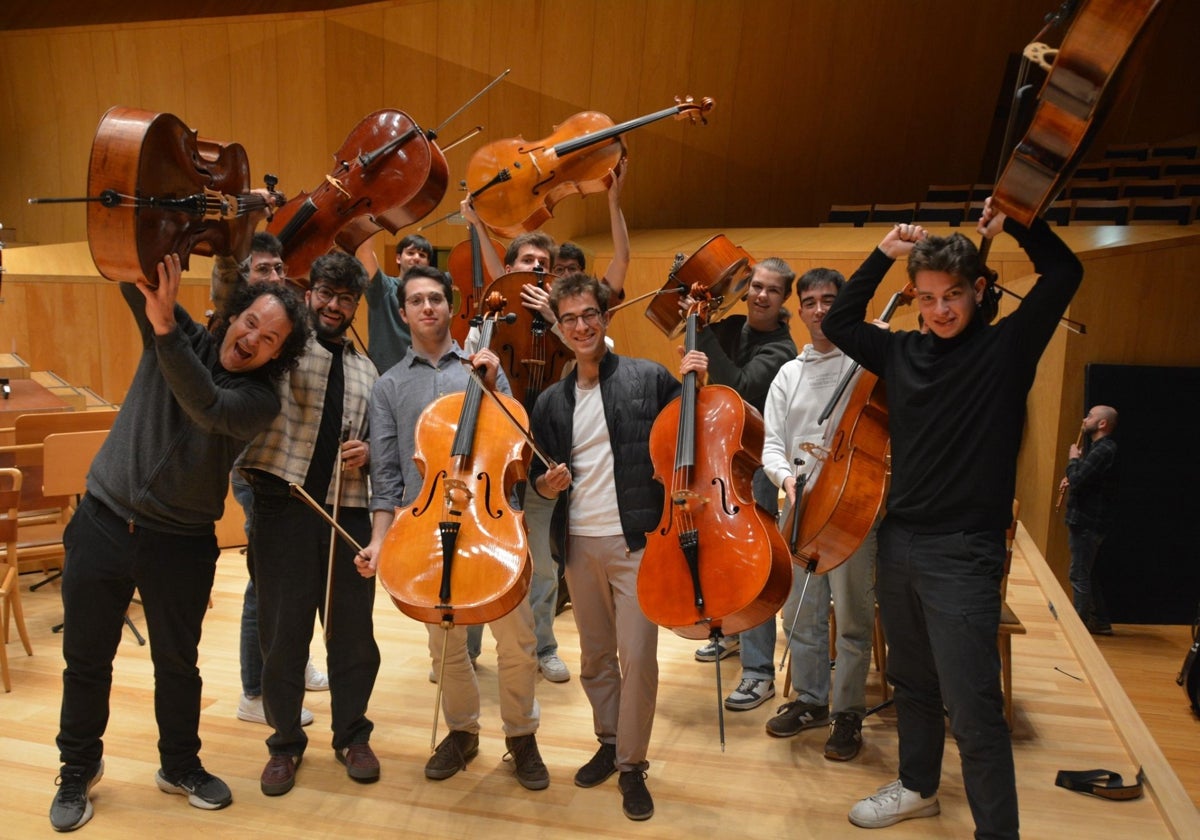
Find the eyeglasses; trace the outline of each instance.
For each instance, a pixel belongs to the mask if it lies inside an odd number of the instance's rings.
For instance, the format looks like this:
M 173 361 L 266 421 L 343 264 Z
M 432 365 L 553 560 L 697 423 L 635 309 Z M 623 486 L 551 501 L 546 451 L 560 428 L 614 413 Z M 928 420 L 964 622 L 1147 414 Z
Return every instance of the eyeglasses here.
M 311 289 L 313 295 L 320 305 L 326 305 L 336 299 L 339 308 L 350 309 L 356 308 L 358 303 L 358 297 L 349 293 L 335 294 L 328 286 L 316 286 Z
M 564 330 L 571 330 L 575 328 L 578 323 L 582 321 L 586 326 L 593 327 L 599 324 L 603 313 L 599 310 L 595 308 L 588 308 L 578 315 L 570 314 L 561 316 L 557 319 Z
M 270 277 L 273 273 L 281 277 L 286 277 L 287 267 L 285 263 L 281 262 L 273 263 L 261 263 L 251 266 L 251 272 L 253 275 L 265 278 Z
M 446 302 L 446 298 L 443 294 L 437 293 L 431 293 L 426 295 L 413 295 L 406 298 L 405 301 L 406 305 L 418 309 L 428 305 L 432 307 L 438 307 Z
M 777 297 L 783 297 L 784 291 L 782 288 L 767 286 L 757 282 L 751 282 L 749 286 L 749 294 L 752 296 L 757 296 L 765 293 L 770 296 Z

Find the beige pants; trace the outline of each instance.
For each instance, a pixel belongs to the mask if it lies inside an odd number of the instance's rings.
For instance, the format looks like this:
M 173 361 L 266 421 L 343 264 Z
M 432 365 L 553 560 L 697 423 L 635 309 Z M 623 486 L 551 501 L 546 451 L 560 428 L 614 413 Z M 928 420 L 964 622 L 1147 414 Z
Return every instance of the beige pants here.
M 637 577 L 643 551 L 629 552 L 623 537 L 590 537 L 572 536 L 565 571 L 581 648 L 580 681 L 592 707 L 595 732 L 600 742 L 616 744 L 616 766 L 619 771 L 646 770 L 646 759 L 656 705 L 658 678 L 657 647 L 658 627 L 645 617 L 637 599 Z

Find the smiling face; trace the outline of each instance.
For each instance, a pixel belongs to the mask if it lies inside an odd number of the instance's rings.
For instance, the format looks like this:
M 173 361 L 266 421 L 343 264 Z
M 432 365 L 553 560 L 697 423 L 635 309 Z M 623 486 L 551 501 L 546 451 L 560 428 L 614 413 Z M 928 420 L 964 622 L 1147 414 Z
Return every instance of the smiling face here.
M 274 295 L 262 294 L 253 301 L 249 307 L 231 318 L 220 348 L 219 359 L 223 368 L 233 373 L 243 373 L 256 370 L 279 356 L 285 342 L 292 330 L 292 324 L 282 303 Z
M 314 285 L 305 295 L 305 300 L 312 315 L 313 325 L 318 337 L 327 340 L 340 339 L 351 326 L 358 303 L 359 297 L 343 287 L 335 287 L 322 282 Z
M 970 324 L 982 299 L 986 281 L 981 277 L 970 283 L 956 276 L 943 271 L 919 270 L 913 279 L 917 304 L 925 326 L 937 337 L 947 339 L 957 336 Z
M 748 316 L 747 321 L 751 329 L 764 332 L 774 330 L 779 324 L 780 312 L 784 301 L 787 284 L 783 276 L 772 270 L 756 265 L 749 280 L 746 300 Z
M 836 299 L 838 292 L 838 288 L 833 282 L 816 285 L 800 292 L 800 316 L 802 321 L 808 329 L 814 347 L 819 350 L 824 350 L 830 342 L 825 338 L 822 328 L 823 319 Z
M 557 316 L 560 327 L 566 342 L 581 364 L 587 361 L 598 362 L 607 351 L 605 336 L 609 314 L 601 312 L 599 304 L 591 290 L 583 293 L 559 299 L 557 307 Z

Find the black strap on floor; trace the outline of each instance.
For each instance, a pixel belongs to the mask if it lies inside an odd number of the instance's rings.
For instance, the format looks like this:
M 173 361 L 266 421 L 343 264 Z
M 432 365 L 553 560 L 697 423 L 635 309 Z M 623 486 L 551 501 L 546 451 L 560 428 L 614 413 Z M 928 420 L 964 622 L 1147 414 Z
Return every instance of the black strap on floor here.
M 1137 782 L 1131 785 L 1124 785 L 1122 775 L 1113 771 L 1102 769 L 1081 771 L 1059 770 L 1054 784 L 1060 787 L 1110 800 L 1130 800 L 1139 798 L 1143 795 L 1142 774 L 1139 769 Z

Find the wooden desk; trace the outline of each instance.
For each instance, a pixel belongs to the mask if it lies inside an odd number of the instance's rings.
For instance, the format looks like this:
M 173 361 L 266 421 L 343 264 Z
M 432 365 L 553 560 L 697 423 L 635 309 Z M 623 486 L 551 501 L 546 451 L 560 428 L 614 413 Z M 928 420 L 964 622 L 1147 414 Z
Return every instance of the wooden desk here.
M 18 416 L 24 414 L 72 410 L 72 406 L 32 379 L 10 379 L 11 394 L 8 400 L 0 400 L 0 427 L 11 427 Z

